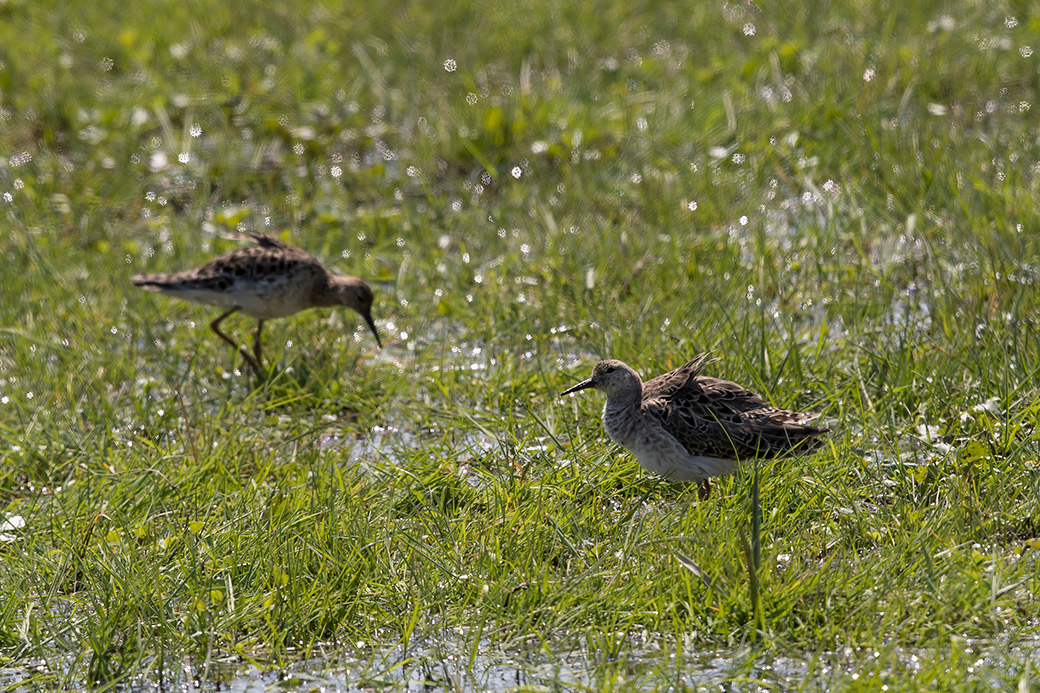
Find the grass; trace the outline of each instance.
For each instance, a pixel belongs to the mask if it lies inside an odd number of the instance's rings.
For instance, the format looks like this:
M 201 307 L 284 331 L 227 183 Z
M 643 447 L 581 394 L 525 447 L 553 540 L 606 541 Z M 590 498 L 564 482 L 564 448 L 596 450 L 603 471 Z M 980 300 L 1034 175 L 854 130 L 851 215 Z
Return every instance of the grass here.
M 0 246 L 6 269 L 0 279 L 0 535 L 0 686 L 121 688 L 191 679 L 211 684 L 272 670 L 290 681 L 396 688 L 415 678 L 443 688 L 577 685 L 591 689 L 721 686 L 853 690 L 1034 688 L 1040 531 L 1038 270 L 1040 251 L 1037 53 L 1040 21 L 1026 4 L 965 2 L 940 8 L 872 2 L 786 6 L 632 3 L 386 3 L 86 4 L 0 2 Z M 599 357 L 621 358 L 651 376 L 709 348 L 724 359 L 709 370 L 765 393 L 779 405 L 819 410 L 836 423 L 829 445 L 810 458 L 763 464 L 717 484 L 711 501 L 648 476 L 604 437 L 595 396 L 556 398 Z M 130 274 L 186 268 L 236 246 L 237 227 L 276 232 L 346 272 L 374 280 L 383 352 L 348 311 L 313 312 L 268 325 L 271 378 L 260 385 L 206 326 L 214 311 L 132 289 Z M 245 339 L 252 325 L 236 316 L 224 328 Z

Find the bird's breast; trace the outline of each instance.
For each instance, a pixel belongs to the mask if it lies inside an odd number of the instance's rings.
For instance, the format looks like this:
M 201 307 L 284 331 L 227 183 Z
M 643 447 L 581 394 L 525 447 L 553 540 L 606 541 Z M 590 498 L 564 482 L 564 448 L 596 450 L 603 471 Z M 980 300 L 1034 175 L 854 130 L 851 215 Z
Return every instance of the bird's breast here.
M 603 413 L 604 427 L 612 440 L 630 452 L 644 468 L 673 481 L 699 481 L 712 476 L 732 473 L 737 466 L 734 461 L 692 455 L 655 417 L 647 415 L 637 407 L 610 407 L 609 399 Z
M 642 461 L 648 457 L 671 456 L 676 454 L 685 455 L 685 452 L 674 438 L 664 430 L 660 423 L 652 417 L 646 417 L 639 407 L 612 407 L 608 401 L 603 413 L 604 427 L 612 441 L 628 450 Z
M 604 407 L 603 414 L 604 427 L 610 439 L 628 450 L 636 437 L 635 432 L 639 424 L 639 412 L 630 409 L 615 406 L 608 400 Z

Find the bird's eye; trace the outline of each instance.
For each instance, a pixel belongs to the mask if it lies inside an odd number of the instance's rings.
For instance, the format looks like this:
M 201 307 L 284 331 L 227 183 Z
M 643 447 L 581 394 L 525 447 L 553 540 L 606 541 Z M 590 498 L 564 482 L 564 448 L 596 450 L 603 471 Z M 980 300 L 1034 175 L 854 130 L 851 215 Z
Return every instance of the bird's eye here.
M 608 374 L 614 372 L 617 368 L 612 366 L 605 369 L 603 370 L 604 374 Z

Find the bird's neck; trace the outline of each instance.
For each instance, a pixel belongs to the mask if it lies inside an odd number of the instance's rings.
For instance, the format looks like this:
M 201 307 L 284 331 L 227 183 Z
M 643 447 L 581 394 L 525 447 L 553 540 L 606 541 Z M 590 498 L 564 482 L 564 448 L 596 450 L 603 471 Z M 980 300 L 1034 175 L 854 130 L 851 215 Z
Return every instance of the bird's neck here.
M 620 445 L 625 446 L 633 436 L 633 432 L 638 425 L 641 402 L 641 391 L 626 391 L 608 396 L 603 411 L 603 421 L 605 429 L 612 440 Z
M 633 388 L 610 394 L 607 398 L 604 409 L 605 413 L 618 413 L 638 409 L 641 403 L 642 397 L 641 388 Z
M 324 275 L 315 278 L 314 286 L 312 292 L 312 298 L 313 302 L 316 307 L 332 307 L 340 304 L 341 302 L 338 298 L 335 290 L 338 283 L 338 277 L 330 273 L 325 273 Z

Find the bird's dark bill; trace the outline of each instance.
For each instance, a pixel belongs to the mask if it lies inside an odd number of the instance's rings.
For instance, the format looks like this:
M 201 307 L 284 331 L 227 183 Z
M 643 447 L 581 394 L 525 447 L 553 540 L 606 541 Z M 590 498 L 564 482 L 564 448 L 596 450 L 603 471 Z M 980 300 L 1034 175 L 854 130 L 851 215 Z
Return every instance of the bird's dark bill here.
M 370 328 L 377 341 L 377 344 L 381 350 L 381 341 L 375 324 L 373 319 L 370 314 L 366 314 L 368 315 L 363 315 L 363 317 Z
M 561 397 L 566 395 L 592 387 L 592 380 L 588 379 L 577 384 L 566 390 L 560 394 Z

